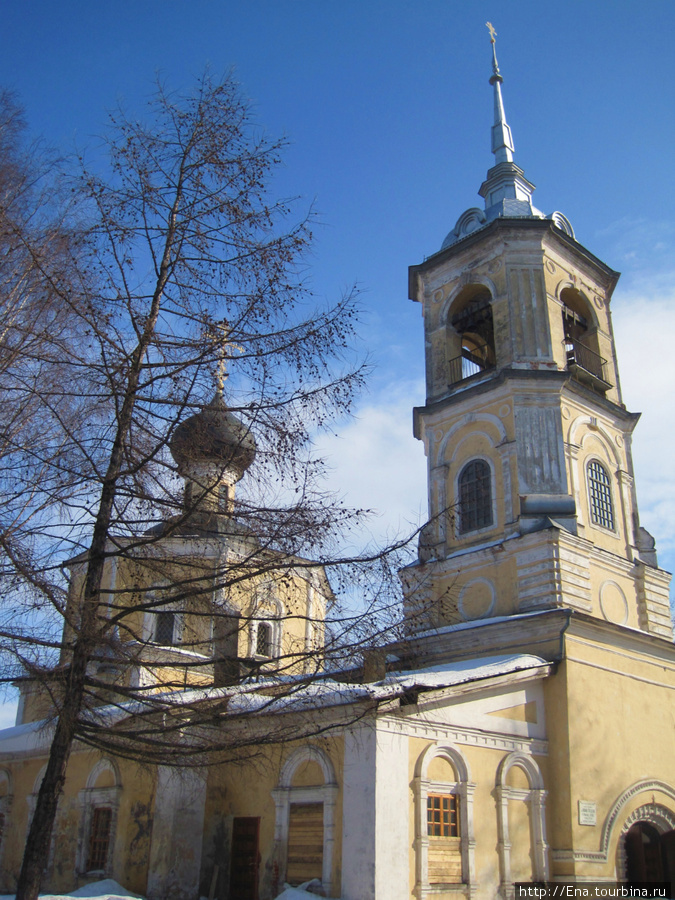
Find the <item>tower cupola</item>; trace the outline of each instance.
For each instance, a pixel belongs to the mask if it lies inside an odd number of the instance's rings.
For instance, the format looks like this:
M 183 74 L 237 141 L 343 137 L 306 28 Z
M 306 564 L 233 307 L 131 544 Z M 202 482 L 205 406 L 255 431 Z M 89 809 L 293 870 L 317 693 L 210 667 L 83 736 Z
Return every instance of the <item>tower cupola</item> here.
M 229 410 L 224 400 L 220 386 L 212 398 L 201 410 L 178 425 L 170 441 L 170 450 L 180 473 L 186 480 L 186 505 L 210 510 L 229 509 L 233 496 L 235 483 L 240 480 L 255 458 L 256 450 L 255 439 L 247 426 Z
M 494 121 L 491 132 L 492 152 L 495 158 L 495 165 L 488 170 L 487 175 L 478 192 L 484 200 L 484 210 L 477 207 L 466 210 L 459 218 L 455 226 L 445 238 L 441 249 L 445 249 L 466 236 L 500 217 L 519 218 L 552 219 L 557 226 L 571 237 L 575 237 L 572 226 L 564 215 L 557 211 L 547 216 L 533 205 L 531 197 L 536 187 L 525 176 L 523 170 L 514 163 L 514 144 L 511 129 L 507 122 L 501 87 L 504 80 L 500 72 L 496 54 L 495 38 L 496 32 L 489 21 L 486 26 L 490 29 L 492 53 L 492 74 L 488 82 L 493 86 L 494 109 Z

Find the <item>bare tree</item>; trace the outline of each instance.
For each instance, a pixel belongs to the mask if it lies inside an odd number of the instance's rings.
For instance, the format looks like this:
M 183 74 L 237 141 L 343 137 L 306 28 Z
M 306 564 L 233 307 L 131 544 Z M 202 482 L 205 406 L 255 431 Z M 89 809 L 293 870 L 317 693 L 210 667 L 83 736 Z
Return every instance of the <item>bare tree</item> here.
M 43 261 L 38 233 L 16 224 L 24 255 L 39 275 L 35 285 L 8 282 L 3 289 L 20 312 L 50 297 L 0 376 L 17 410 L 35 409 L 36 429 L 17 427 L 5 455 L 14 467 L 14 500 L 24 511 L 4 530 L 3 571 L 15 598 L 42 612 L 44 605 L 64 616 L 63 637 L 46 629 L 37 642 L 32 621 L 5 631 L 5 649 L 13 649 L 55 709 L 50 755 L 31 824 L 17 894 L 20 900 L 36 897 L 70 753 L 76 740 L 124 756 L 177 765 L 201 765 L 250 755 L 261 731 L 242 722 L 265 711 L 306 711 L 306 687 L 330 666 L 348 667 L 395 618 L 395 561 L 381 549 L 348 560 L 339 554 L 339 539 L 360 516 L 321 490 L 322 463 L 311 458 L 311 435 L 348 409 L 366 371 L 350 350 L 359 313 L 352 293 L 331 307 L 317 308 L 303 283 L 305 254 L 311 240 L 310 217 L 294 221 L 294 203 L 271 200 L 267 191 L 283 145 L 258 132 L 234 81 L 205 77 L 190 96 L 169 95 L 159 86 L 146 122 L 114 114 L 107 139 L 108 159 L 93 168 L 82 159 L 67 184 L 77 204 L 59 219 L 59 266 Z M 277 647 L 273 677 L 269 665 L 265 591 L 315 597 L 315 605 L 286 603 L 298 639 Z M 333 597 L 324 569 L 347 565 L 345 584 L 371 590 L 371 605 L 348 621 L 330 614 Z M 298 738 L 281 712 L 265 730 L 267 741 Z M 60 564 L 68 556 L 72 575 L 66 597 Z M 241 653 L 242 635 L 258 642 L 254 653 Z M 180 649 L 173 646 L 178 617 L 183 619 Z M 306 733 L 324 726 L 307 714 Z M 245 486 L 235 497 L 234 484 L 248 470 Z
M 43 554 L 36 565 L 36 545 L 51 523 L 62 519 L 63 505 L 72 481 L 64 461 L 68 428 L 76 421 L 76 404 L 62 389 L 65 360 L 72 357 L 76 335 L 68 297 L 71 287 L 79 278 L 79 235 L 68 226 L 73 197 L 61 189 L 58 158 L 39 143 L 28 143 L 22 111 L 11 92 L 0 90 L 0 382 L 2 413 L 0 417 L 0 586 L 13 600 L 0 608 L 0 645 L 6 682 L 17 672 L 12 660 L 31 662 L 36 642 L 53 637 L 49 616 L 45 616 L 45 601 L 58 613 L 63 610 L 63 585 L 48 574 L 57 561 Z

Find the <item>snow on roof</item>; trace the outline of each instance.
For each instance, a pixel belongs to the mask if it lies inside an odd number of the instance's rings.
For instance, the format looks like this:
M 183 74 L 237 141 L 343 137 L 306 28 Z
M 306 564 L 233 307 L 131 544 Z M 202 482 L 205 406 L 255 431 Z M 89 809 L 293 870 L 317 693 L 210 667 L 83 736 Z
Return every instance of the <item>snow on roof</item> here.
M 540 616 L 544 616 L 551 611 L 550 610 L 537 610 L 530 612 L 507 615 L 468 621 L 412 633 L 409 639 L 413 641 L 430 636 L 437 636 L 458 631 L 469 630 L 485 626 L 526 619 Z
M 425 668 L 388 673 L 382 681 L 366 684 L 342 682 L 330 677 L 292 684 L 273 679 L 227 687 L 191 689 L 186 691 L 154 696 L 153 701 L 184 708 L 204 702 L 227 701 L 227 714 L 234 716 L 249 714 L 268 714 L 309 711 L 361 702 L 379 703 L 399 698 L 413 689 L 436 690 L 550 665 L 541 657 L 525 654 L 510 654 L 448 662 Z M 36 722 L 0 731 L 0 754 L 33 749 L 45 744 L 50 736 L 44 722 Z M 113 724 L 127 713 L 152 711 L 150 704 L 129 704 L 126 711 L 116 707 L 102 707 L 88 712 L 90 717 Z
M 400 685 L 408 689 L 412 687 L 441 688 L 539 667 L 548 664 L 545 660 L 538 656 L 523 654 L 511 654 L 463 660 L 436 665 L 431 667 L 388 674 L 384 680 L 384 684 L 391 683 Z
M 37 749 L 42 747 L 51 740 L 53 724 L 50 720 L 40 720 L 13 726 L 0 730 L 0 753 L 9 753 Z M 0 900 L 4 897 L 0 895 Z
M 239 713 L 261 711 L 293 711 L 324 706 L 344 705 L 362 700 L 383 701 L 396 698 L 415 688 L 430 690 L 462 684 L 549 665 L 542 657 L 524 654 L 510 654 L 445 663 L 426 668 L 389 673 L 382 681 L 364 684 L 355 684 L 329 680 L 311 683 L 291 693 L 276 697 L 259 693 L 233 693 L 228 706 L 228 711 Z

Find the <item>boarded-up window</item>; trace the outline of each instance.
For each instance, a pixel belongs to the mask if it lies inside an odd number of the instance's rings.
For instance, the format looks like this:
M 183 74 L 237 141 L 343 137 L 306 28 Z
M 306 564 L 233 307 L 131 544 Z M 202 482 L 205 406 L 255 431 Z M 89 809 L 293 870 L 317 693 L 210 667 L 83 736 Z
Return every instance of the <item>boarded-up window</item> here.
M 429 794 L 427 800 L 427 834 L 429 838 L 428 853 L 428 878 L 430 884 L 449 883 L 458 883 L 462 881 L 461 845 L 460 838 L 459 804 L 457 794 Z
M 112 816 L 112 810 L 107 807 L 96 807 L 92 814 L 87 871 L 105 870 L 108 854 Z
M 291 803 L 289 817 L 288 850 L 286 881 L 293 886 L 315 878 L 322 879 L 323 863 L 323 803 Z

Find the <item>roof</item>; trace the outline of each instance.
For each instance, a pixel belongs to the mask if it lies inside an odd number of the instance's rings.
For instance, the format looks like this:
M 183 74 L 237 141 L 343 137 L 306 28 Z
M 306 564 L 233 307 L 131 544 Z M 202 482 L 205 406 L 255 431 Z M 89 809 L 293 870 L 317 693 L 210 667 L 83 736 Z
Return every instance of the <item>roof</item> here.
M 151 713 L 157 709 L 157 703 L 176 709 L 208 703 L 226 701 L 227 714 L 234 716 L 290 713 L 341 707 L 364 702 L 378 706 L 383 703 L 407 697 L 413 692 L 436 691 L 484 681 L 521 672 L 549 674 L 550 664 L 540 657 L 527 654 L 507 654 L 445 663 L 429 667 L 388 673 L 381 681 L 363 684 L 350 683 L 326 676 L 308 681 L 302 676 L 272 678 L 226 687 L 195 688 L 153 696 L 147 705 L 137 701 L 123 709 L 119 706 L 98 708 L 88 714 L 100 724 L 107 722 L 112 725 L 135 713 Z M 51 738 L 50 722 L 42 721 L 0 730 L 0 755 L 45 750 Z

